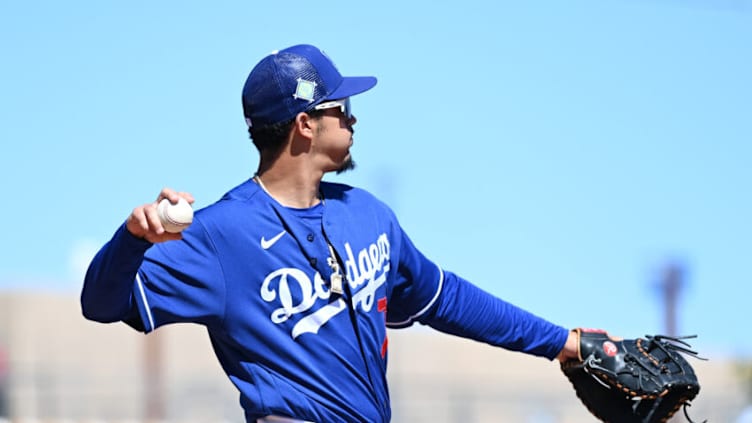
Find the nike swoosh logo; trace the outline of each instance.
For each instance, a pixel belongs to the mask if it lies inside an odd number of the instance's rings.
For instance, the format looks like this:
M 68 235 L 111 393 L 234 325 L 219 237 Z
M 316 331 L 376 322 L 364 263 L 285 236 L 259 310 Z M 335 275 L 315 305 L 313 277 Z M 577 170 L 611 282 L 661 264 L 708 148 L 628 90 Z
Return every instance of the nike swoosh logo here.
M 284 230 L 278 234 L 270 239 L 268 240 L 264 238 L 263 235 L 260 241 L 262 249 L 266 250 L 273 246 L 286 232 Z

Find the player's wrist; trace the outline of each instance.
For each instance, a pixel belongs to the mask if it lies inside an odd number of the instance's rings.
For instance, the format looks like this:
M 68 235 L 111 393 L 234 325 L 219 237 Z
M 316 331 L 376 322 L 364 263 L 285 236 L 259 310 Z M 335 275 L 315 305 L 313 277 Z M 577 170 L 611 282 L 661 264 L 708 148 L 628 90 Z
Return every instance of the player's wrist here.
M 557 359 L 561 362 L 563 362 L 574 359 L 579 359 L 579 332 L 575 329 L 573 329 L 568 332 L 568 335 L 563 347 L 557 356 Z

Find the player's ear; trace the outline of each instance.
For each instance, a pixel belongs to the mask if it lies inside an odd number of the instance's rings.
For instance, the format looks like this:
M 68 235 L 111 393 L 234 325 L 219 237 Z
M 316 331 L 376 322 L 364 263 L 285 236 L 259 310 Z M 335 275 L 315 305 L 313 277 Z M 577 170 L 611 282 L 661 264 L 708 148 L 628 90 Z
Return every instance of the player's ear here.
M 302 112 L 296 115 L 294 123 L 294 130 L 304 137 L 310 139 L 312 138 L 314 133 L 315 119 L 306 113 Z

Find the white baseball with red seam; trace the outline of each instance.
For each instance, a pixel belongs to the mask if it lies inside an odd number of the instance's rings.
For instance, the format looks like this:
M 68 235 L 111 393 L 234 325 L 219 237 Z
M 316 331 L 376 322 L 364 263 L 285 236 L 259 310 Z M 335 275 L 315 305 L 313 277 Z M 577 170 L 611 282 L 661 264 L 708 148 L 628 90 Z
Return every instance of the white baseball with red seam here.
M 180 198 L 176 204 L 172 204 L 169 199 L 165 198 L 158 203 L 157 212 L 163 227 L 166 232 L 175 233 L 181 232 L 191 224 L 193 219 L 193 210 L 191 206 L 184 198 Z

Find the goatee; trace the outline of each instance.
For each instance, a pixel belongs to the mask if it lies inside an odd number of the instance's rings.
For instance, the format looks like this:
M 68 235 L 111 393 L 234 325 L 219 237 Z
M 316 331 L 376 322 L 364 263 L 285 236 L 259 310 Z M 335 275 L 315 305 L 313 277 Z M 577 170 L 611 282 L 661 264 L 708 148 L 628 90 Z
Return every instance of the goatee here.
M 345 159 L 345 160 L 340 167 L 336 170 L 336 174 L 340 175 L 339 174 L 355 169 L 356 165 L 356 164 L 350 155 L 348 155 Z

